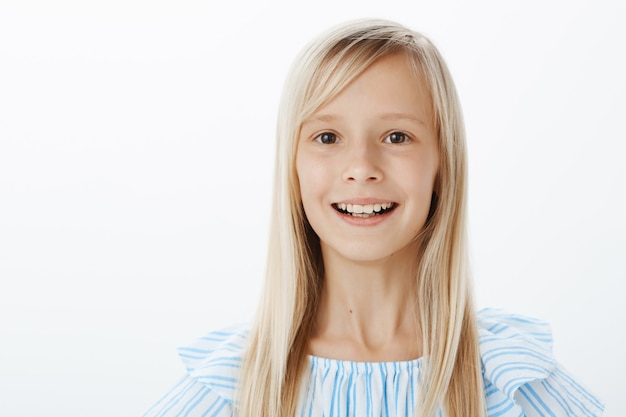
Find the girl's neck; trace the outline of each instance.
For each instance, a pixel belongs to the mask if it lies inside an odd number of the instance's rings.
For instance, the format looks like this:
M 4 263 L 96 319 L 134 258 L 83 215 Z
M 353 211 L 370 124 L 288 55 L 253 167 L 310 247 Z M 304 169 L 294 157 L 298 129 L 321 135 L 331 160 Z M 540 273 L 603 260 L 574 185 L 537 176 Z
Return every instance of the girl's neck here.
M 399 254 L 383 260 L 357 262 L 343 258 L 330 250 L 324 250 L 325 275 L 313 333 L 309 342 L 310 354 L 336 359 L 356 361 L 395 361 L 415 359 L 421 355 L 421 343 L 417 323 L 415 277 L 415 260 L 409 261 L 406 255 Z

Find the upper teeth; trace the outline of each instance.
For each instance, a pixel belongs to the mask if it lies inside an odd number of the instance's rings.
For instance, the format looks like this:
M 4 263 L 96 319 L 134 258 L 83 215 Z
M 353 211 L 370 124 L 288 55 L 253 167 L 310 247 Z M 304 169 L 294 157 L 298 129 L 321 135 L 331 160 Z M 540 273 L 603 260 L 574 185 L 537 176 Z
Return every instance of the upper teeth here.
M 351 213 L 360 214 L 360 213 L 369 214 L 390 208 L 392 205 L 392 203 L 381 203 L 361 205 L 357 204 L 350 204 L 340 203 L 336 205 L 342 210 L 345 210 Z

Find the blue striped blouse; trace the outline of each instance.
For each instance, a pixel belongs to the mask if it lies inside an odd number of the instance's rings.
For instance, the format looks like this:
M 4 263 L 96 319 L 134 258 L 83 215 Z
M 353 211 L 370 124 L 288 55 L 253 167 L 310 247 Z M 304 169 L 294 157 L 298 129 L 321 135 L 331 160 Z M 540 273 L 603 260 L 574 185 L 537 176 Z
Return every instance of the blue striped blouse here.
M 499 310 L 487 309 L 479 313 L 480 343 L 488 417 L 553 416 L 600 416 L 604 408 L 600 401 L 556 363 L 551 352 L 552 339 L 549 326 L 541 321 L 517 315 L 506 314 Z M 352 416 L 365 417 L 412 416 L 415 410 L 423 359 L 409 361 L 372 363 L 343 361 L 310 356 L 298 408 L 300 417 L 327 417 Z M 179 354 L 187 369 L 187 374 L 160 400 L 145 413 L 143 417 L 233 417 L 233 403 L 247 330 L 244 325 L 210 333 L 189 346 L 179 348 Z

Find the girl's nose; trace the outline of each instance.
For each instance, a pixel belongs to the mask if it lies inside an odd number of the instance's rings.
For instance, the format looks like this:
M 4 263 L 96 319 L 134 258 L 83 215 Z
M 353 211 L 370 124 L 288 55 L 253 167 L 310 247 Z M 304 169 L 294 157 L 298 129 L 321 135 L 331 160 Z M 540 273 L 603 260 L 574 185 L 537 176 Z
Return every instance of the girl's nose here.
M 357 182 L 370 183 L 379 182 L 383 177 L 383 173 L 380 164 L 379 157 L 374 145 L 370 144 L 361 144 L 351 147 L 345 154 L 345 163 L 342 177 L 345 182 Z

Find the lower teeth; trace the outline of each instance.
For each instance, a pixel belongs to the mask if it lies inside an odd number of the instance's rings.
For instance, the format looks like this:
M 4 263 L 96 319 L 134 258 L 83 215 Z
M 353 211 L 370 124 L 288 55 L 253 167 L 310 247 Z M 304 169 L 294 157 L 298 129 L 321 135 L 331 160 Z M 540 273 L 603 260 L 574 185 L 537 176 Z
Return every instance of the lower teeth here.
M 376 214 L 358 213 L 353 213 L 350 215 L 357 217 L 367 218 L 371 216 L 375 216 Z

